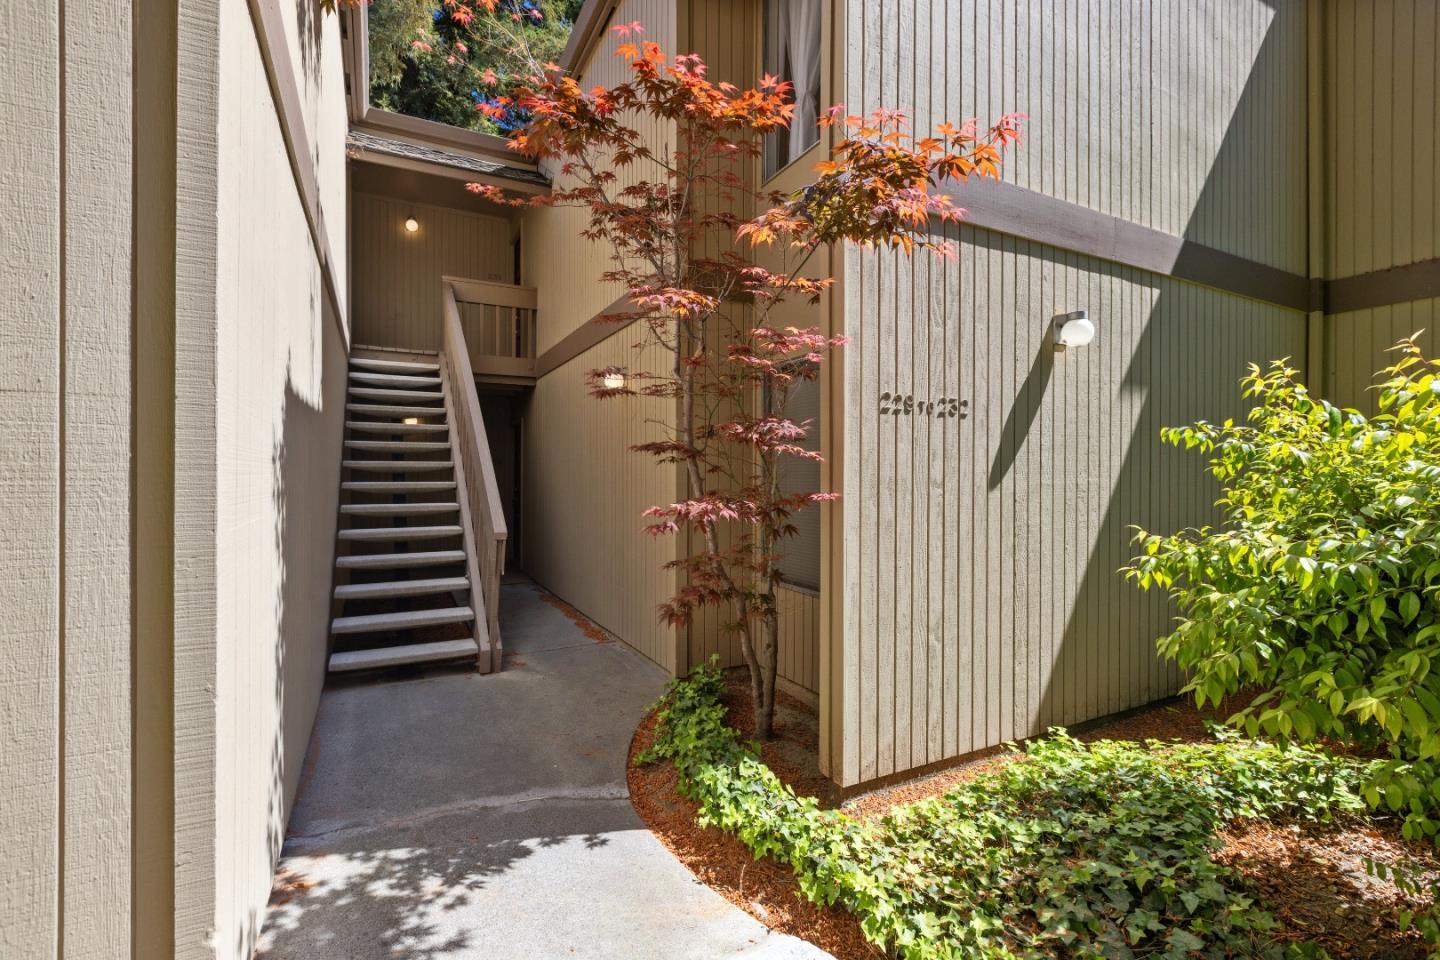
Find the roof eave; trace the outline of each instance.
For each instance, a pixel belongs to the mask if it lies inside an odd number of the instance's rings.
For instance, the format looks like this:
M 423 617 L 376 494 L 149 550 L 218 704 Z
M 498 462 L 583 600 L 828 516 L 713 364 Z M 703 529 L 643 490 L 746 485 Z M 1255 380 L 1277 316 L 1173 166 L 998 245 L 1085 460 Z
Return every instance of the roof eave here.
M 618 0 L 586 0 L 578 15 L 566 46 L 560 57 L 559 64 L 566 73 L 578 76 L 578 71 L 603 35 L 611 14 L 618 5 Z

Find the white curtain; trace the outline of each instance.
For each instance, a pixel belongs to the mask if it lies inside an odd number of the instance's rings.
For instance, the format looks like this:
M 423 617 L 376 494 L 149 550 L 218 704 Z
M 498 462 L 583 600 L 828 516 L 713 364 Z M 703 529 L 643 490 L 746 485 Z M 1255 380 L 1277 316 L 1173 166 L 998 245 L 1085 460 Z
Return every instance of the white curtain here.
M 781 42 L 788 55 L 795 108 L 790 128 L 788 162 L 796 159 L 818 140 L 817 111 L 821 69 L 821 0 L 789 0 L 781 10 L 780 25 Z

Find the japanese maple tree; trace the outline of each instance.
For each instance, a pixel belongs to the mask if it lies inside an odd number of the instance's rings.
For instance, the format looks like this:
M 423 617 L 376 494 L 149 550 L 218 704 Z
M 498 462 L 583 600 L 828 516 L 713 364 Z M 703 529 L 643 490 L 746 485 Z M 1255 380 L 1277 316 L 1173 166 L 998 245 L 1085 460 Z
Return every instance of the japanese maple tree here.
M 778 653 L 780 559 L 785 539 L 795 536 L 794 514 L 836 498 L 832 491 L 787 492 L 780 481 L 786 461 L 821 458 L 803 443 L 814 423 L 787 418 L 787 400 L 796 383 L 815 379 L 826 356 L 846 340 L 815 325 L 799 328 L 771 323 L 776 306 L 792 298 L 816 304 L 834 279 L 803 274 L 816 249 L 840 242 L 953 256 L 950 244 L 935 237 L 930 224 L 960 220 L 964 212 L 942 191 L 946 182 L 997 174 L 1001 153 L 1019 134 L 1019 115 L 1007 115 L 982 133 L 973 122 L 941 125 L 927 138 L 911 134 L 905 114 L 888 109 L 857 117 L 835 106 L 818 121 L 834 131 L 834 146 L 807 187 L 789 196 L 759 190 L 754 175 L 765 135 L 789 124 L 794 108 L 789 84 L 767 75 L 750 89 L 710 80 L 700 56 L 666 54 L 633 23 L 614 27 L 630 78 L 614 86 L 586 88 L 553 64 L 540 64 L 530 79 L 486 106 L 490 110 L 523 109 L 531 123 L 510 137 L 514 149 L 551 163 L 559 177 L 550 194 L 516 201 L 494 186 L 469 185 L 498 203 L 580 207 L 589 213 L 584 235 L 608 249 L 613 264 L 601 279 L 623 286 L 629 309 L 596 318 L 598 323 L 640 323 L 646 346 L 660 345 L 668 359 L 662 368 L 590 370 L 591 395 L 603 400 L 640 396 L 674 400 L 676 415 L 656 439 L 632 447 L 663 465 L 679 465 L 688 481 L 684 499 L 645 510 L 645 529 L 654 536 L 685 535 L 679 557 L 669 565 L 682 573 L 682 586 L 659 610 L 664 620 L 680 628 L 703 606 L 725 610 L 750 675 L 757 736 L 768 739 L 772 732 Z M 641 133 L 658 122 L 672 132 L 658 141 Z M 758 247 L 783 246 L 783 256 L 760 257 Z M 766 268 L 761 259 L 785 261 L 783 270 Z
M 833 144 L 809 185 L 790 196 L 760 190 L 756 176 L 764 138 L 792 122 L 791 84 L 767 75 L 750 89 L 711 80 L 700 56 L 669 56 L 634 23 L 612 27 L 630 76 L 620 84 L 587 88 L 555 64 L 534 62 L 522 82 L 497 82 L 477 108 L 498 120 L 524 116 L 529 123 L 510 134 L 512 148 L 549 163 L 558 180 L 549 194 L 518 201 L 492 185 L 469 184 L 469 189 L 503 205 L 577 207 L 587 212 L 584 236 L 608 250 L 612 267 L 599 278 L 624 288 L 628 309 L 596 318 L 596 323 L 637 324 L 644 333 L 637 350 L 661 346 L 664 366 L 588 371 L 590 393 L 603 401 L 649 396 L 675 402 L 675 417 L 657 425 L 657 438 L 632 448 L 685 475 L 685 497 L 644 511 L 645 528 L 651 535 L 683 537 L 674 562 L 683 585 L 659 610 L 664 621 L 683 628 L 703 606 L 723 609 L 750 673 L 757 736 L 768 740 L 772 732 L 779 642 L 777 592 L 784 541 L 796 534 L 795 514 L 836 498 L 832 491 L 789 492 L 780 481 L 787 461 L 822 458 L 803 443 L 814 425 L 785 416 L 794 386 L 818 377 L 821 363 L 847 340 L 816 325 L 796 327 L 773 322 L 777 306 L 792 299 L 817 304 L 834 279 L 804 274 L 815 250 L 842 242 L 951 257 L 951 245 L 933 234 L 932 223 L 960 221 L 963 212 L 944 191 L 947 182 L 997 175 L 1002 152 L 1019 137 L 1019 115 L 1007 115 L 982 132 L 974 122 L 940 125 L 929 137 L 913 135 L 903 112 L 882 109 L 860 117 L 832 107 L 818 119 Z M 504 0 L 443 0 L 445 13 L 471 24 L 477 16 L 514 24 L 519 7 Z M 658 126 L 668 131 L 657 139 L 641 132 Z M 516 58 L 527 58 L 517 31 Z

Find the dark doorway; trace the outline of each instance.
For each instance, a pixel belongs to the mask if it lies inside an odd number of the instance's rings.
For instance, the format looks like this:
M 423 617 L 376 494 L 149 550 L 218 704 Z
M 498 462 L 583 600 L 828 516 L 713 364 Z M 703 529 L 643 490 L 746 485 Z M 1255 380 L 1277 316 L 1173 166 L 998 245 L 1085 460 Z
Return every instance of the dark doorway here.
M 477 385 L 482 415 L 493 461 L 498 489 L 509 534 L 506 546 L 506 566 L 512 568 L 517 558 L 521 532 L 519 528 L 523 514 L 521 507 L 522 486 L 520 480 L 521 445 L 523 434 L 523 397 L 522 390 L 498 388 L 488 385 Z

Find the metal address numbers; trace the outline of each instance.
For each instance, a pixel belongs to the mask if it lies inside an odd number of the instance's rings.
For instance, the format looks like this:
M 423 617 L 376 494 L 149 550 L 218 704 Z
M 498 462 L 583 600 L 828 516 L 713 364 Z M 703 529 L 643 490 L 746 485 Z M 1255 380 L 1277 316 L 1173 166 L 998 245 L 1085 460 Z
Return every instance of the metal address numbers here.
M 883 416 L 932 416 L 937 419 L 954 418 L 963 420 L 968 418 L 969 400 L 951 397 L 943 397 L 935 399 L 916 399 L 913 395 L 887 392 L 881 394 L 879 400 L 879 413 Z

